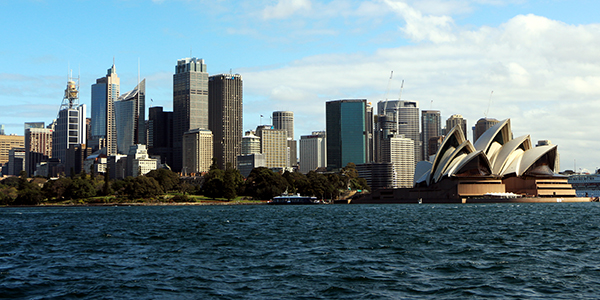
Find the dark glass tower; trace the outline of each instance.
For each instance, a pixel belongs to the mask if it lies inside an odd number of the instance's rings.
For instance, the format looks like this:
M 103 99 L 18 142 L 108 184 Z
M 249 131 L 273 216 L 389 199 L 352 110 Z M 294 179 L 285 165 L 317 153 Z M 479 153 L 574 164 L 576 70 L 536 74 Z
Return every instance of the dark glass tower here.
M 326 102 L 326 123 L 327 145 L 327 169 L 332 170 L 342 168 L 351 162 L 357 164 L 362 164 L 366 162 L 368 154 L 367 148 L 368 143 L 367 128 L 367 104 L 365 99 L 354 99 L 350 100 L 338 100 Z
M 182 142 L 184 133 L 192 129 L 208 129 L 208 77 L 207 68 L 203 59 L 193 58 L 187 58 L 178 60 L 173 78 L 173 170 L 178 172 L 181 171 L 183 154 Z
M 213 134 L 213 155 L 221 169 L 225 169 L 229 163 L 233 168 L 237 167 L 237 156 L 241 154 L 241 148 L 243 129 L 243 85 L 242 76 L 238 74 L 222 74 L 209 77 L 209 128 Z

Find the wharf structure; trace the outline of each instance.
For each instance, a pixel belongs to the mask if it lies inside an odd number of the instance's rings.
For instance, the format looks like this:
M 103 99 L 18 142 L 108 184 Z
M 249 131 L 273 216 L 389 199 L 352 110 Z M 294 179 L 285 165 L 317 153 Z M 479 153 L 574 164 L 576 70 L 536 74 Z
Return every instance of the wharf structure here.
M 459 125 L 449 131 L 432 162 L 420 161 L 415 169 L 414 184 L 413 188 L 395 189 L 380 189 L 356 199 L 352 199 L 349 203 L 488 203 L 511 202 L 588 202 L 590 198 L 579 198 L 566 177 L 555 173 L 558 154 L 557 145 L 540 145 L 533 148 L 529 134 L 513 138 L 509 119 L 497 123 L 482 134 L 474 144 L 467 140 Z

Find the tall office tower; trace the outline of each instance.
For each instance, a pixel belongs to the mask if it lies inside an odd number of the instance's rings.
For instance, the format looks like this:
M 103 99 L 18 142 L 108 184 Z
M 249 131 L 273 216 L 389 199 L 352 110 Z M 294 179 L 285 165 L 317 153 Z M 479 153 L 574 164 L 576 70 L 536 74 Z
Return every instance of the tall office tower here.
M 123 94 L 114 102 L 115 118 L 115 125 L 117 133 L 117 152 L 121 154 L 125 154 L 129 153 L 131 145 L 146 144 L 145 113 L 145 78 L 133 90 Z
M 84 169 L 84 162 L 86 158 L 92 154 L 92 149 L 85 144 L 81 144 L 72 146 L 67 150 L 66 155 L 66 163 L 64 164 L 65 174 L 70 177 L 73 174 L 80 174 Z M 86 172 L 90 172 L 92 170 L 85 170 Z
M 287 140 L 287 132 L 284 130 L 273 129 L 272 126 L 265 125 L 261 126 L 258 126 L 256 130 L 258 137 L 260 137 L 261 151 L 265 156 L 265 164 L 267 168 L 285 168 L 289 166 Z
M 368 142 L 367 146 L 368 145 L 367 149 L 368 153 L 367 162 L 373 162 L 375 159 L 375 144 L 374 140 L 375 136 L 374 131 L 374 111 L 370 101 L 368 104 L 367 102 L 366 115 L 366 127 Z
M 183 143 L 183 158 L 182 173 L 185 175 L 195 173 L 208 172 L 212 163 L 213 153 L 213 136 L 210 130 L 202 129 L 193 129 L 184 133 L 182 141 Z
M 415 164 L 422 159 L 422 153 L 421 149 L 422 145 L 419 128 L 419 112 L 418 101 L 392 100 L 394 101 L 382 101 L 378 102 L 378 114 L 379 119 L 383 119 L 385 122 L 382 130 L 385 132 L 389 132 L 392 134 L 402 135 L 414 141 L 414 146 Z
M 501 121 L 491 118 L 482 118 L 478 120 L 476 124 L 473 128 L 473 143 L 475 143 L 480 136 L 487 130 L 495 125 Z
M 431 137 L 428 142 L 428 152 L 430 156 L 432 155 L 436 155 L 438 150 L 442 143 L 444 139 L 444 136 L 438 136 L 436 137 Z
M 52 142 L 52 158 L 59 159 L 65 166 L 67 163 L 67 150 L 72 147 L 86 143 L 86 127 L 85 123 L 86 113 L 86 108 L 85 104 L 79 105 L 79 89 L 77 84 L 71 79 L 67 81 L 67 86 L 58 115 L 53 133 Z M 70 169 L 64 170 L 70 174 Z
M 421 150 L 422 154 L 423 160 L 430 161 L 429 156 L 433 154 L 429 154 L 429 139 L 433 137 L 437 137 L 441 135 L 441 115 L 439 110 L 421 110 L 422 115 L 421 120 L 422 124 L 421 128 L 422 134 L 421 139 L 423 146 Z
M 173 162 L 173 140 L 172 136 L 173 132 L 173 112 L 167 112 L 163 111 L 163 107 L 151 107 L 149 110 L 149 124 L 148 129 L 149 133 L 148 144 L 148 153 L 151 155 L 156 155 L 161 157 L 161 163 L 172 166 Z
M 237 166 L 237 156 L 241 154 L 241 147 L 243 131 L 243 85 L 242 76 L 238 74 L 222 74 L 220 75 L 214 75 L 209 77 L 208 86 L 209 93 L 208 104 L 209 111 L 208 115 L 209 119 L 209 128 L 213 134 L 213 153 L 218 165 L 221 169 L 225 169 L 229 165 L 235 169 Z
M 260 137 L 256 136 L 252 130 L 246 132 L 244 137 L 242 137 L 241 152 L 242 155 L 257 154 L 261 153 L 260 146 Z
M 279 129 L 286 130 L 288 138 L 294 139 L 294 116 L 293 112 L 289 111 L 274 111 L 272 114 L 273 121 L 273 125 L 274 129 Z
M 393 163 L 394 174 L 393 187 L 399 187 L 404 188 L 413 186 L 413 180 L 415 168 L 414 159 L 414 141 L 411 139 L 405 138 L 401 136 L 390 136 L 382 141 L 381 148 L 381 162 L 389 162 Z
M 203 59 L 199 59 L 195 58 L 187 58 L 178 60 L 173 78 L 173 170 L 178 172 L 182 170 L 183 148 L 182 142 L 184 133 L 192 129 L 209 129 L 208 96 L 208 78 L 207 67 Z
M 4 125 L 0 125 L 0 135 L 5 135 L 5 132 Z
M 91 92 L 91 115 L 92 117 L 90 146 L 94 149 L 102 149 L 106 148 L 106 155 L 112 155 L 117 153 L 117 136 L 115 123 L 114 102 L 118 99 L 120 91 L 120 80 L 116 73 L 115 64 L 107 71 L 107 75 L 96 80 L 96 83 L 92 85 Z
M 349 100 L 336 100 L 326 102 L 327 166 L 329 170 L 341 169 L 351 162 L 355 164 L 362 164 L 366 162 L 368 157 L 368 144 L 366 108 L 367 104 L 365 99 L 353 99 Z
M 39 163 L 48 161 L 52 154 L 52 130 L 47 128 L 27 128 L 25 131 L 25 149 L 26 153 L 25 160 L 25 170 L 30 177 L 33 177 L 36 170 L 36 165 Z
M 23 148 L 25 144 L 24 143 L 24 136 L 10 135 L 0 135 L 0 165 L 6 164 L 9 160 L 9 151 L 14 148 Z
M 294 116 L 292 111 L 275 111 L 272 113 L 273 125 L 274 129 L 279 129 L 287 131 L 287 145 L 289 149 L 289 158 L 290 166 L 297 166 L 297 143 L 294 139 Z
M 309 135 L 301 136 L 300 143 L 300 172 L 305 174 L 320 167 L 327 167 L 327 153 L 326 136 L 325 131 L 316 131 Z
M 2 170 L 2 175 L 13 175 L 17 176 L 25 167 L 25 148 L 13 148 L 9 150 L 9 157 L 8 166 L 7 170 Z
M 462 130 L 465 137 L 467 137 L 467 123 L 466 119 L 464 119 L 462 115 L 458 114 L 455 114 L 451 116 L 446 120 L 446 132 L 448 132 L 458 125 L 461 129 Z

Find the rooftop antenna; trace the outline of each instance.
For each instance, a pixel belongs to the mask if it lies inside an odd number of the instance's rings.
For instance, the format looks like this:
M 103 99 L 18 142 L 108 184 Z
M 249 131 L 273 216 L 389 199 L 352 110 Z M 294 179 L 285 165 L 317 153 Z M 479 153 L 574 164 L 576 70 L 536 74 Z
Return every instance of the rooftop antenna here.
M 493 90 L 492 89 L 489 99 L 489 101 L 487 109 L 484 114 L 484 116 L 486 119 L 491 105 L 491 99 L 493 94 Z

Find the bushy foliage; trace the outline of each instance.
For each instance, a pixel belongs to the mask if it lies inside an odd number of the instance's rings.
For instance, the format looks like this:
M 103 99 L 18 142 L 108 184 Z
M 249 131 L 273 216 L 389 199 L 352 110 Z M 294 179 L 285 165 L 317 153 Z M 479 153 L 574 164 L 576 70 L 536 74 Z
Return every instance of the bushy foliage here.
M 166 192 L 174 190 L 178 188 L 180 182 L 180 178 L 178 174 L 170 170 L 164 169 L 156 169 L 158 170 L 153 170 L 146 174 L 145 176 L 155 179 L 163 189 Z
M 252 170 L 247 179 L 246 178 L 245 194 L 251 196 L 256 199 L 267 200 L 282 194 L 286 189 L 289 183 L 278 173 L 274 172 L 267 168 L 263 167 L 259 167 Z
M 165 192 L 163 190 L 157 181 L 153 178 L 144 176 L 138 176 L 134 178 L 132 177 L 127 177 L 125 180 L 124 193 L 131 199 L 145 198 L 149 198 L 154 197 Z

